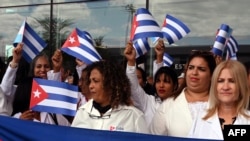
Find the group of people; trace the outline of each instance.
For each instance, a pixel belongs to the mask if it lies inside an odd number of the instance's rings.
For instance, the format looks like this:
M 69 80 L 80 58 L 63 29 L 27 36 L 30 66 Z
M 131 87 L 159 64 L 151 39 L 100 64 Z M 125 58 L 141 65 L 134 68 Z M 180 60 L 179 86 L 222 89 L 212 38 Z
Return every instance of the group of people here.
M 101 130 L 132 132 L 150 134 L 180 137 L 185 137 L 223 140 L 223 133 L 224 125 L 233 124 L 250 124 L 249 100 L 250 94 L 247 69 L 241 62 L 233 60 L 224 60 L 216 61 L 214 54 L 209 51 L 202 51 L 196 50 L 191 52 L 187 59 L 185 69 L 182 76 L 184 80 L 181 84 L 178 80 L 178 76 L 172 68 L 163 65 L 163 55 L 165 51 L 164 41 L 160 39 L 154 48 L 156 57 L 153 63 L 153 85 L 145 89 L 145 72 L 138 68 L 136 62 L 136 52 L 133 47 L 132 42 L 128 42 L 124 50 L 124 55 L 127 61 L 126 67 L 120 65 L 116 62 L 108 60 L 101 60 L 88 65 L 76 58 L 77 85 L 79 86 L 79 101 L 76 115 L 70 118 L 64 115 L 42 112 L 33 111 L 29 109 L 29 104 L 32 78 L 37 77 L 51 80 L 69 82 L 62 79 L 62 71 L 61 73 L 63 58 L 61 53 L 58 49 L 51 58 L 52 66 L 51 68 L 49 58 L 43 54 L 36 56 L 30 66 L 29 77 L 23 80 L 17 85 L 15 85 L 16 74 L 20 60 L 22 56 L 22 44 L 19 44 L 13 51 L 13 58 L 8 66 L 3 78 L 0 89 L 0 114 L 14 117 L 26 120 L 38 121 L 44 123 Z

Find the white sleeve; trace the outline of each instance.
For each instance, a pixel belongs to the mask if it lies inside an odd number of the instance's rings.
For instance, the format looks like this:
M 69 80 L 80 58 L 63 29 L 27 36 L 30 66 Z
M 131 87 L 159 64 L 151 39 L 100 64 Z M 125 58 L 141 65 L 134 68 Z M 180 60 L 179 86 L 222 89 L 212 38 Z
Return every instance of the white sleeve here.
M 51 70 L 47 72 L 47 79 L 50 80 L 61 81 L 61 72 L 56 72 L 55 74 L 54 70 Z
M 84 69 L 87 67 L 87 64 L 83 64 L 82 66 L 76 66 L 76 68 L 79 78 L 81 77 L 82 71 Z
M 151 123 L 149 127 L 150 132 L 151 134 L 160 135 L 167 135 L 166 132 L 167 134 L 165 122 L 167 117 L 166 118 L 165 111 L 164 101 L 156 111 L 153 118 Z
M 7 69 L 4 75 L 0 86 L 4 95 L 9 96 L 11 96 L 11 98 L 14 94 L 16 90 L 16 86 L 14 86 L 15 81 L 16 77 L 16 74 L 18 67 L 16 68 L 12 68 L 8 65 Z
M 158 62 L 157 64 L 155 59 L 153 62 L 153 80 L 155 76 L 155 75 L 159 68 L 161 68 L 163 66 L 163 62 L 159 63 Z
M 147 108 L 147 105 L 152 103 L 149 103 L 149 97 L 154 98 L 154 97 L 147 94 L 145 92 L 141 86 L 139 84 L 136 73 L 136 67 L 134 66 L 128 66 L 127 64 L 126 73 L 130 81 L 131 85 L 131 95 L 132 93 L 131 97 L 135 106 L 136 107 L 142 111 L 145 112 Z

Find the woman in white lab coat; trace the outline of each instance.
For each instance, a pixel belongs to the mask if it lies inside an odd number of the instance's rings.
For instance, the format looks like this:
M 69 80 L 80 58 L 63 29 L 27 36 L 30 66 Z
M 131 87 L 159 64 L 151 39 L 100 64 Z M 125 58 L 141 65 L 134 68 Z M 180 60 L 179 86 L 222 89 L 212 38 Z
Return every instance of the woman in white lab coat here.
M 223 140 L 223 135 L 224 125 L 228 125 L 233 124 L 233 125 L 246 124 L 250 124 L 250 113 L 247 109 L 249 102 L 249 98 L 250 92 L 249 87 L 247 81 L 247 74 L 243 64 L 238 61 L 232 60 L 227 60 L 229 61 L 224 61 L 219 64 L 216 68 L 213 74 L 212 79 L 209 98 L 208 109 L 198 116 L 189 134 L 189 137 L 193 138 L 214 139 Z

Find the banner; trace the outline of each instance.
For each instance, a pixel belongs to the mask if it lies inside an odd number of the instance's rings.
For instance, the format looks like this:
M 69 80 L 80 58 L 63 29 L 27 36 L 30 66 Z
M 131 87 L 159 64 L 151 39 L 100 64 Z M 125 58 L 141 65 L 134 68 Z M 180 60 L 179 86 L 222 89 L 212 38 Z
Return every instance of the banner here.
M 35 122 L 31 121 L 27 121 L 10 117 L 0 116 L 0 141 L 81 141 L 79 140 L 86 141 L 134 141 L 132 140 L 141 141 L 212 141 L 210 140 L 205 140 L 186 138 L 169 137 L 165 136 L 161 136 L 146 134 L 124 132 L 96 130 L 77 128 L 62 126 L 53 125 L 42 123 Z

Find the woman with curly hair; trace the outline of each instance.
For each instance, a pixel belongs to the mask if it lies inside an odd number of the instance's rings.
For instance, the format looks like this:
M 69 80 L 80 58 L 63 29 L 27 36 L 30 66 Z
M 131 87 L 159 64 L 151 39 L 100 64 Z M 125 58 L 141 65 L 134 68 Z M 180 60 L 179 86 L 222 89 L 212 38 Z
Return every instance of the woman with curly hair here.
M 130 82 L 126 75 L 125 71 L 120 65 L 106 60 L 102 61 L 95 62 L 89 66 L 88 79 L 88 83 L 90 92 L 93 98 L 79 108 L 71 126 L 73 127 L 94 129 L 116 131 L 132 132 L 143 133 L 148 133 L 148 129 L 142 112 L 134 107 L 131 98 L 130 99 L 131 93 Z

